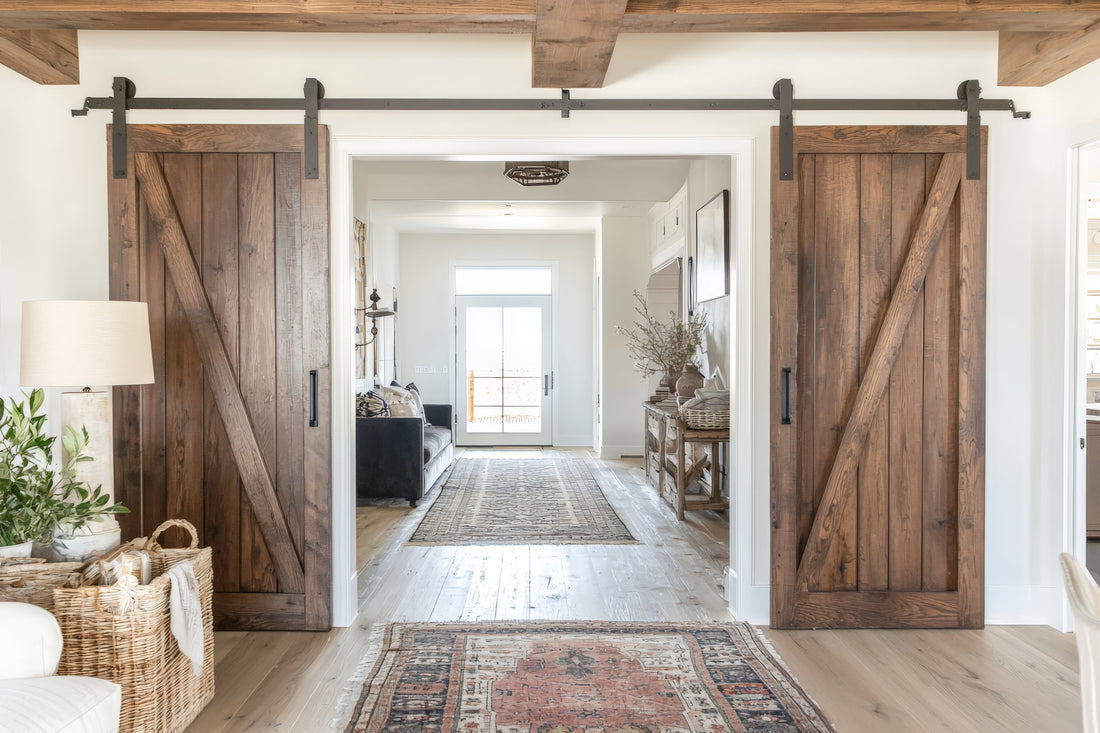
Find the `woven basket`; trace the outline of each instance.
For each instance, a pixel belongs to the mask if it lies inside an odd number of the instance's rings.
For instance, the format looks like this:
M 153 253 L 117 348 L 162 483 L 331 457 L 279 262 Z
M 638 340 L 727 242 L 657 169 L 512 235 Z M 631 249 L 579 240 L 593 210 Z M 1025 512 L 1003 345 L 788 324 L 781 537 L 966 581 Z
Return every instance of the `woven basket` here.
M 184 730 L 214 695 L 214 661 L 212 619 L 212 576 L 210 548 L 199 548 L 196 527 L 183 520 L 170 520 L 160 525 L 150 536 L 153 579 L 148 585 L 60 587 L 54 591 L 54 612 L 63 632 L 64 648 L 57 673 L 101 677 L 122 685 L 122 705 L 119 732 L 176 733 Z M 201 676 L 193 675 L 191 660 L 181 653 L 170 628 L 168 567 L 183 561 L 191 561 L 198 584 L 202 609 L 204 637 L 204 660 Z M 191 533 L 191 546 L 185 549 L 158 548 L 154 542 L 166 528 L 180 526 Z M 130 608 L 123 614 L 120 609 L 124 604 Z
M 680 407 L 680 413 L 688 427 L 701 430 L 719 430 L 729 428 L 730 410 L 724 410 L 720 411 L 693 409 Z
M 78 562 L 65 562 L 49 563 L 40 558 L 0 559 L 0 601 L 29 603 L 53 612 L 54 608 L 53 590 L 59 586 L 75 587 L 80 584 L 79 570 L 82 564 Z

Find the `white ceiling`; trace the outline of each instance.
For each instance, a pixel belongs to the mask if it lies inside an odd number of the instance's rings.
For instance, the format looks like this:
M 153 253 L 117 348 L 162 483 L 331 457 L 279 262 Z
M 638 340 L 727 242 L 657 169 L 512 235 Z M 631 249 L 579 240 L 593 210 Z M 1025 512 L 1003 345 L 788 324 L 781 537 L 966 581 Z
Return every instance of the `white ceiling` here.
M 645 216 L 654 203 L 670 199 L 687 178 L 691 160 L 679 158 L 617 158 L 570 159 L 570 176 L 556 186 L 524 187 L 503 176 L 504 160 L 452 161 L 430 160 L 360 160 L 354 164 L 354 182 L 357 200 L 362 200 L 361 187 L 365 186 L 372 226 L 389 226 L 402 233 L 436 233 L 460 231 L 528 231 L 595 232 L 601 218 L 609 216 Z

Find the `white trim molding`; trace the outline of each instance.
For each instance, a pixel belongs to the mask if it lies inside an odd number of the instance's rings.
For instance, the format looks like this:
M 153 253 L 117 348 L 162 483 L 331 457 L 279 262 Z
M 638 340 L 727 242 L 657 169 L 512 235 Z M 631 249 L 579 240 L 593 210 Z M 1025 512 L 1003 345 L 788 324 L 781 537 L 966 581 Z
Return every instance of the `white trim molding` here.
M 754 141 L 751 137 L 631 138 L 440 138 L 436 139 L 333 137 L 332 209 L 333 385 L 333 624 L 344 627 L 354 622 L 357 610 L 356 568 L 355 564 L 354 421 L 350 407 L 338 411 L 337 404 L 350 405 L 354 397 L 353 327 L 350 273 L 351 170 L 354 158 L 383 160 L 552 158 L 556 156 L 730 156 L 732 174 L 730 184 L 733 195 L 734 237 L 731 254 L 737 279 L 730 304 L 734 335 L 734 364 L 727 365 L 735 407 L 731 418 L 732 452 L 730 526 L 730 569 L 736 585 L 727 590 L 735 600 L 730 608 L 734 617 L 759 623 L 767 620 L 767 588 L 751 585 L 754 552 L 770 553 L 769 524 L 754 528 L 754 475 L 768 476 L 768 467 L 754 465 L 754 419 L 752 347 L 755 321 L 754 292 L 756 276 L 753 253 L 754 235 Z M 604 455 L 641 453 L 640 446 L 603 446 Z M 349 269 L 347 278 L 338 274 Z

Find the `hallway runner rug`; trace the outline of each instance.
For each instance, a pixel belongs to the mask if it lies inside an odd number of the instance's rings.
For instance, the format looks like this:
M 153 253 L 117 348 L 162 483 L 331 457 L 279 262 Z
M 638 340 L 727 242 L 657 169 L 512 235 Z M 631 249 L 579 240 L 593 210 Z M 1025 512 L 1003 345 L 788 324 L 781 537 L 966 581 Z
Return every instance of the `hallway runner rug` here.
M 583 460 L 563 458 L 518 459 L 506 458 L 460 458 L 409 543 L 417 545 L 602 544 L 636 543 L 635 539 L 612 508 Z
M 346 733 L 372 733 L 380 731 L 438 731 L 461 733 L 709 733 L 720 731 L 830 732 L 832 728 L 759 633 L 748 624 L 711 625 L 592 622 L 497 622 L 480 624 L 391 624 L 386 629 L 379 656 L 364 661 L 371 665 L 345 729 Z

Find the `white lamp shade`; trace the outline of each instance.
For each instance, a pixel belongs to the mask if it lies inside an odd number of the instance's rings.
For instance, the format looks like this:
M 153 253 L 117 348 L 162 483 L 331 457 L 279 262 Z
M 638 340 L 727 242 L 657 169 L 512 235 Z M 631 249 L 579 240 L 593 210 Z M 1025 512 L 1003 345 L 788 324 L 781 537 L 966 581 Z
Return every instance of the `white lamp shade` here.
M 27 387 L 54 386 L 132 385 L 153 383 L 154 379 L 147 303 L 127 301 L 24 301 L 22 305 L 20 384 Z

